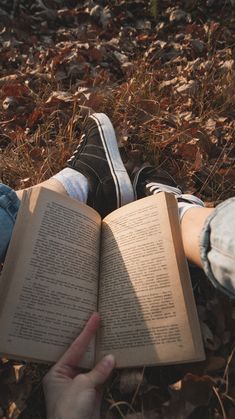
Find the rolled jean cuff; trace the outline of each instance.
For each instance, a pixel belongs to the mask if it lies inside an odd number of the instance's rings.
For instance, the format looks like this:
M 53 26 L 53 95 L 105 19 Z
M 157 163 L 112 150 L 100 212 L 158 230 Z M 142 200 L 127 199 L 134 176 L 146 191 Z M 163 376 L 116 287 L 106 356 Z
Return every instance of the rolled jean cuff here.
M 14 190 L 9 187 L 5 185 L 0 183 L 0 262 L 3 262 L 13 230 L 20 203 L 20 202 Z
M 215 287 L 231 298 L 235 299 L 235 197 L 229 199 L 218 205 L 208 218 L 207 218 L 200 236 L 200 254 L 204 270 L 209 279 Z

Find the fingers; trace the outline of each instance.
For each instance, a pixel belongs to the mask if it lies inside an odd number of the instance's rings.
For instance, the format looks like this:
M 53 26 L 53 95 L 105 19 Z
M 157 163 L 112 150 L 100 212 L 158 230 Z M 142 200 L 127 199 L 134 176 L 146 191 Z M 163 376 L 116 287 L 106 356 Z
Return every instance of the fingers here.
M 99 326 L 100 321 L 100 317 L 98 313 L 93 313 L 92 315 L 86 324 L 83 330 L 60 359 L 54 367 L 67 367 L 65 366 L 73 367 L 77 367 L 80 359 L 85 352 L 91 340 L 95 334 Z
M 87 376 L 91 381 L 94 387 L 95 387 L 104 383 L 108 378 L 112 371 L 115 366 L 115 359 L 113 355 L 107 355 L 88 373 L 86 374 Z

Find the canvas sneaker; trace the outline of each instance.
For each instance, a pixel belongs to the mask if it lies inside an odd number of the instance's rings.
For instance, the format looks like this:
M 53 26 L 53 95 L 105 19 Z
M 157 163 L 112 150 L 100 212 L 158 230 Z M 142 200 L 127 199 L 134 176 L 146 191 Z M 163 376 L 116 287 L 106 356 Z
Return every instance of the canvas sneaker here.
M 76 170 L 81 173 L 88 179 L 89 187 L 88 199 L 87 204 L 94 208 L 103 216 L 124 205 L 134 200 L 134 191 L 128 174 L 122 161 L 118 147 L 115 132 L 110 119 L 103 113 L 95 113 L 87 118 L 84 127 L 84 131 L 79 145 L 76 149 L 71 157 L 67 162 L 66 166 Z
M 137 199 L 145 197 L 154 194 L 158 192 L 167 191 L 173 191 L 178 194 L 183 194 L 181 189 L 174 180 L 170 174 L 166 171 L 147 164 L 144 164 L 132 174 L 133 184 L 133 188 Z
M 182 206 L 181 214 L 183 212 L 186 204 L 194 205 L 199 206 L 204 206 L 204 203 L 197 197 L 193 195 L 188 194 L 184 194 L 181 188 L 175 181 L 171 175 L 166 171 L 162 169 L 146 164 L 134 172 L 132 176 L 133 182 L 133 187 L 135 195 L 137 199 L 141 198 L 161 192 L 173 193 L 178 201 L 178 206 L 180 210 Z

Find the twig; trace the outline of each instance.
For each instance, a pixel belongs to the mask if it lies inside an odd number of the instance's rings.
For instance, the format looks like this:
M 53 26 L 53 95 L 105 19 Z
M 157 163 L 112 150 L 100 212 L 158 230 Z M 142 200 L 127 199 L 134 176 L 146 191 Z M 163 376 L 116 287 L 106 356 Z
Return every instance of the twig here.
M 231 353 L 228 358 L 226 366 L 224 371 L 223 380 L 225 380 L 226 382 L 226 387 L 225 394 L 229 393 L 228 392 L 228 376 L 230 364 L 232 360 L 235 353 L 235 347 L 234 347 Z M 225 379 L 226 377 L 226 380 Z
M 144 365 L 142 372 L 142 377 L 136 388 L 136 389 L 131 401 L 131 405 L 132 407 L 134 403 L 137 396 L 138 392 L 143 380 L 145 370 L 145 366 Z
M 124 419 L 125 417 L 120 408 L 119 407 L 120 405 L 124 405 L 131 409 L 133 413 L 137 413 L 136 412 L 132 406 L 128 403 L 124 401 L 115 402 L 115 400 L 113 398 L 111 393 L 109 391 L 108 397 L 110 398 L 105 400 L 109 401 L 107 402 L 113 403 L 109 406 L 109 410 L 113 409 L 115 407 L 122 418 Z
M 219 402 L 221 409 L 223 417 L 223 419 L 227 419 L 227 416 L 224 408 L 223 403 L 219 394 L 218 389 L 217 391 L 216 387 L 213 386 L 212 388 Z
M 125 417 L 119 408 L 120 405 L 124 405 L 128 407 L 133 413 L 136 413 L 135 409 L 127 402 L 123 401 L 118 401 L 120 402 L 115 402 L 109 407 L 109 411 L 110 410 L 115 407 L 116 409 L 117 407 L 117 409 L 120 414 L 122 418 L 126 418 Z

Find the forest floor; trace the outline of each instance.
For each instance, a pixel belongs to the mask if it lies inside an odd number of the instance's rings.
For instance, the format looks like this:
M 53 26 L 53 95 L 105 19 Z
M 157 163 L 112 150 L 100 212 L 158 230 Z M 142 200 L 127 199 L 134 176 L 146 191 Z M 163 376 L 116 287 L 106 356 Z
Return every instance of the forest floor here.
M 107 113 L 114 125 L 122 155 L 128 167 L 137 166 L 147 161 L 169 171 L 186 192 L 195 194 L 206 202 L 206 206 L 213 206 L 234 195 L 235 165 L 234 133 L 235 129 L 235 80 L 234 75 L 235 13 L 229 0 L 151 1 L 132 0 L 128 1 L 30 0 L 0 0 L 0 180 L 15 189 L 25 188 L 47 179 L 61 169 L 80 139 L 81 125 L 85 115 L 91 110 Z M 235 418 L 235 307 L 230 300 L 214 289 L 201 271 L 193 268 L 191 274 L 207 357 L 205 361 L 200 363 L 117 371 L 108 386 L 102 407 L 102 419 L 126 418 L 131 419 Z M 41 380 L 49 366 L 9 360 L 3 357 L 0 361 L 0 418 L 16 419 L 45 418 Z

